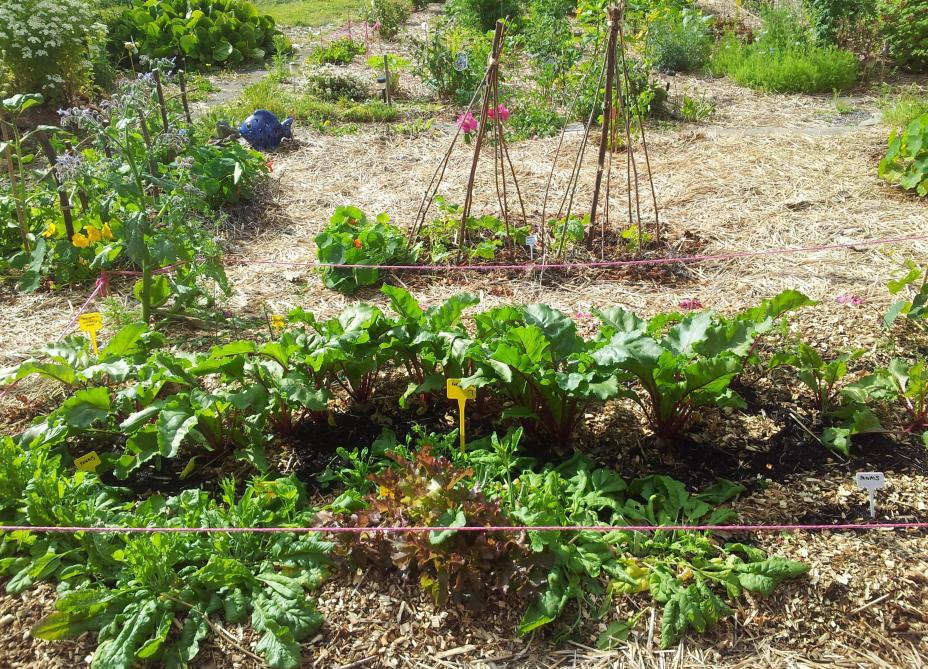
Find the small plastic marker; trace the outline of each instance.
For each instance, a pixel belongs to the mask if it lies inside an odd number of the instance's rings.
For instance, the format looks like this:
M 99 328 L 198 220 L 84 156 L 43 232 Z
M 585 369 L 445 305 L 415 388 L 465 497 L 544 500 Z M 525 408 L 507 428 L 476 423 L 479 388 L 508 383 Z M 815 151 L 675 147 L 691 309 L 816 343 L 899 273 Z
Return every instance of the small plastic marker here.
M 460 435 L 460 449 L 463 454 L 465 451 L 465 411 L 466 401 L 476 399 L 476 387 L 464 388 L 460 387 L 461 379 L 455 379 L 449 378 L 447 381 L 447 395 L 448 399 L 457 400 L 459 409 Z
M 534 235 L 528 235 L 525 240 L 525 244 L 529 247 L 530 253 L 530 257 L 533 262 L 534 258 L 534 249 L 537 244 L 537 236 L 533 234 Z
M 276 315 L 271 315 L 270 320 L 272 328 L 279 334 L 284 328 L 286 324 L 286 320 L 283 315 L 275 314 Z
M 78 323 L 80 330 L 88 334 L 91 342 L 94 354 L 98 353 L 98 347 L 97 334 L 102 327 L 103 323 L 102 314 L 98 312 L 92 312 L 79 315 Z
M 74 460 L 75 466 L 78 470 L 91 473 L 95 472 L 97 468 L 102 462 L 99 456 L 95 451 L 92 451 Z
M 885 478 L 883 472 L 858 472 L 855 476 L 855 480 L 858 487 L 868 491 L 871 518 L 875 518 L 876 512 L 876 506 L 875 501 L 877 489 L 884 487 L 885 483 Z

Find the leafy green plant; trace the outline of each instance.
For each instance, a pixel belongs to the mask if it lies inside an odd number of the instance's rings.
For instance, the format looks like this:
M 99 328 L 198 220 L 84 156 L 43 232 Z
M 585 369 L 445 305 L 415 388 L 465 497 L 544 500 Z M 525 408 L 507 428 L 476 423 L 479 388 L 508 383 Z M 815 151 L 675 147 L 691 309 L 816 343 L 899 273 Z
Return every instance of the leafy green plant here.
M 373 490 L 365 500 L 367 507 L 351 514 L 351 522 L 360 527 L 407 525 L 435 527 L 435 531 L 428 533 L 394 534 L 373 533 L 360 535 L 360 540 L 350 539 L 345 546 L 354 562 L 392 566 L 419 578 L 420 586 L 431 595 L 436 604 L 443 605 L 449 601 L 462 602 L 476 609 L 484 608 L 489 592 L 505 591 L 519 571 L 518 560 L 527 553 L 515 534 L 499 532 L 455 532 L 444 528 L 505 526 L 507 522 L 498 502 L 489 501 L 472 482 L 473 470 L 456 468 L 447 458 L 433 455 L 426 446 L 409 459 L 397 454 L 390 455 L 397 465 L 371 477 Z
M 895 128 L 891 131 L 886 155 L 881 159 L 878 170 L 880 178 L 899 185 L 906 190 L 914 191 L 921 197 L 928 197 L 928 166 L 925 161 L 928 156 L 928 114 L 924 114 L 911 121 L 901 133 Z
M 509 19 L 511 23 L 519 25 L 522 18 L 522 2 L 518 0 L 450 0 L 446 8 L 446 12 L 465 24 L 470 24 L 481 31 L 492 31 L 495 27 L 497 20 L 502 19 Z
M 113 42 L 121 60 L 127 57 L 122 45 L 129 42 L 143 55 L 159 58 L 182 58 L 186 69 L 200 69 L 212 66 L 235 66 L 249 60 L 261 61 L 274 51 L 273 39 L 277 32 L 274 21 L 271 17 L 260 14 L 253 4 L 242 0 L 160 0 L 156 3 L 145 0 L 132 0 L 132 7 L 121 15 L 121 21 L 114 27 Z
M 494 215 L 468 216 L 465 227 L 466 238 L 463 249 L 458 243 L 463 207 L 458 204 L 449 202 L 439 195 L 435 200 L 441 215 L 422 227 L 420 235 L 424 248 L 433 262 L 439 264 L 448 262 L 460 255 L 472 262 L 478 260 L 493 260 L 499 250 L 506 246 L 523 246 L 530 229 L 525 225 L 508 225 Z
M 831 46 L 817 46 L 810 28 L 791 9 L 766 10 L 763 16 L 763 29 L 757 40 L 750 44 L 741 43 L 733 34 L 726 34 L 710 63 L 710 70 L 717 74 L 727 75 L 742 85 L 766 92 L 795 93 L 817 93 L 847 90 L 858 80 L 858 58 L 849 51 Z
M 512 141 L 549 137 L 558 133 L 564 126 L 565 120 L 561 114 L 540 96 L 536 95 L 527 95 L 519 98 L 512 106 L 512 114 L 507 124 L 507 138 Z
M 251 200 L 271 169 L 270 164 L 262 154 L 239 143 L 235 142 L 220 146 L 209 144 L 198 144 L 191 147 L 190 153 L 193 158 L 191 173 L 193 184 L 205 193 L 207 203 L 214 208 Z
M 422 38 L 412 36 L 411 47 L 416 67 L 415 72 L 428 85 L 435 89 L 440 97 L 455 100 L 462 104 L 467 104 L 481 85 L 492 46 L 492 40 L 485 34 L 468 29 L 450 21 L 440 21 Z
M 306 80 L 307 91 L 325 101 L 336 102 L 346 100 L 357 102 L 365 101 L 369 96 L 369 90 L 367 82 L 356 76 L 345 72 L 340 72 L 330 67 L 321 67 L 309 74 Z
M 398 315 L 381 346 L 395 364 L 402 365 L 408 375 L 409 381 L 406 392 L 401 396 L 400 402 L 403 406 L 407 399 L 414 394 L 423 395 L 443 391 L 447 378 L 461 378 L 464 374 L 466 352 L 472 342 L 461 321 L 465 309 L 479 303 L 479 298 L 469 293 L 454 295 L 438 305 L 427 308 L 420 306 L 407 290 L 394 286 L 384 285 L 381 290 L 390 300 L 392 308 Z
M 897 401 L 906 415 L 906 424 L 904 429 L 906 433 L 922 431 L 922 442 L 928 447 L 928 367 L 923 359 L 912 364 L 896 357 L 886 368 L 878 370 L 872 378 L 873 382 L 882 386 L 882 392 L 872 390 L 870 394 L 884 400 Z
M 384 61 L 386 60 L 390 74 L 390 87 L 391 95 L 397 95 L 400 91 L 400 78 L 401 72 L 408 69 L 411 65 L 411 61 L 401 56 L 393 54 L 385 54 L 383 55 L 371 56 L 367 61 L 368 66 L 376 72 L 378 76 L 383 76 L 384 72 Z
M 920 2 L 909 0 L 878 0 L 877 8 L 880 18 L 883 36 L 889 48 L 889 53 L 898 65 L 917 72 L 925 71 L 928 66 L 928 44 L 924 38 L 928 31 L 928 19 Z
M 322 621 L 307 594 L 325 580 L 329 545 L 311 534 L 263 534 L 43 535 L 20 532 L 0 534 L 0 574 L 10 576 L 7 591 L 21 592 L 40 580 L 53 579 L 60 582 L 55 610 L 31 628 L 34 637 L 55 641 L 91 632 L 97 635 L 98 646 L 91 664 L 92 668 L 129 669 L 140 659 L 169 667 L 185 667 L 196 657 L 205 638 L 217 630 L 216 618 L 233 624 L 247 622 L 262 636 L 254 649 L 275 669 L 294 669 L 299 663 L 299 643 L 317 631 Z M 253 480 L 237 495 L 234 481 L 224 480 L 219 501 L 194 488 L 168 500 L 156 496 L 138 504 L 124 500 L 121 490 L 105 487 L 92 474 L 66 474 L 60 462 L 41 448 L 18 449 L 9 438 L 0 439 L 0 451 L 21 468 L 17 479 L 4 478 L 0 502 L 4 521 L 30 525 L 218 527 L 305 526 L 313 521 L 303 488 L 297 479 Z
M 667 72 L 694 72 L 700 70 L 710 57 L 714 41 L 711 31 L 711 18 L 691 9 L 680 10 L 672 7 L 665 7 L 663 12 L 655 10 L 654 14 L 648 24 L 645 52 L 658 69 Z
M 898 128 L 904 128 L 914 119 L 928 113 L 928 96 L 922 88 L 916 84 L 911 84 L 907 86 L 895 87 L 884 85 L 881 90 L 881 96 L 879 101 L 883 122 L 887 125 Z
M 879 420 L 867 404 L 871 399 L 872 385 L 866 378 L 854 383 L 841 385 L 849 375 L 848 363 L 859 359 L 865 352 L 861 349 L 841 354 L 826 363 L 813 347 L 800 341 L 794 350 L 776 354 L 769 361 L 770 368 L 786 365 L 796 369 L 798 379 L 812 392 L 815 400 L 815 408 L 824 427 L 822 441 L 825 446 L 844 455 L 849 455 L 851 440 L 857 435 L 884 431 Z
M 915 322 L 920 322 L 928 319 L 928 267 L 923 272 L 912 260 L 906 260 L 908 271 L 905 275 L 888 283 L 888 288 L 891 294 L 896 295 L 907 293 L 905 297 L 896 301 L 890 308 L 884 318 L 884 324 L 890 328 L 900 315 L 904 315 L 909 319 Z
M 370 4 L 367 10 L 366 18 L 369 23 L 379 24 L 378 32 L 384 39 L 393 39 L 398 35 L 411 15 L 413 6 L 410 0 L 370 0 Z
M 643 537 L 634 532 L 615 531 L 607 533 L 581 532 L 569 536 L 558 532 L 529 532 L 529 539 L 541 565 L 539 577 L 540 594 L 524 614 L 519 629 L 523 635 L 558 619 L 570 602 L 601 619 L 615 598 L 647 592 L 658 603 L 664 605 L 661 627 L 661 647 L 672 647 L 688 629 L 701 633 L 732 613 L 729 603 L 746 591 L 766 596 L 783 582 L 806 573 L 806 566 L 782 558 L 768 557 L 760 550 L 741 544 L 719 544 L 710 534 L 695 532 L 657 532 Z M 627 482 L 610 470 L 596 469 L 580 455 L 561 465 L 541 472 L 522 472 L 504 497 L 514 508 L 512 516 L 526 525 L 721 524 L 733 516 L 731 510 L 719 506 L 743 489 L 725 480 L 697 494 L 690 494 L 681 483 L 660 475 Z M 601 647 L 611 645 L 613 635 L 626 634 L 633 621 L 614 623 L 600 641 Z
M 567 316 L 545 305 L 537 304 L 524 307 L 500 307 L 475 316 L 477 331 L 475 346 L 468 351 L 468 357 L 474 367 L 474 373 L 463 380 L 462 386 L 488 387 L 512 403 L 501 416 L 521 420 L 526 430 L 543 435 L 557 449 L 568 443 L 581 418 L 592 403 L 614 397 L 619 391 L 616 378 L 609 370 L 597 362 L 592 346 L 577 334 L 576 324 Z
M 337 208 L 325 230 L 315 238 L 319 262 L 337 265 L 376 265 L 409 264 L 415 261 L 419 252 L 419 247 L 409 248 L 403 231 L 389 223 L 389 216 L 381 213 L 374 222 L 369 221 L 366 215 L 357 207 L 343 206 Z M 374 285 L 381 275 L 376 267 L 323 267 L 321 271 L 326 287 L 350 294 L 365 286 Z
M 347 65 L 357 56 L 365 53 L 365 45 L 350 38 L 344 37 L 332 41 L 314 50 L 309 57 L 309 61 L 319 64 L 324 64 Z
M 686 429 L 695 411 L 707 406 L 745 408 L 745 401 L 730 386 L 752 357 L 759 337 L 771 329 L 776 319 L 787 312 L 813 303 L 798 291 L 786 291 L 733 318 L 723 318 L 711 312 L 693 312 L 685 316 L 666 314 L 647 321 L 620 307 L 595 312 L 602 324 L 600 335 L 601 346 L 592 356 L 603 369 L 611 369 L 618 381 L 634 381 L 634 385 L 620 388 L 617 394 L 632 400 L 642 408 L 652 429 L 660 439 L 669 439 Z

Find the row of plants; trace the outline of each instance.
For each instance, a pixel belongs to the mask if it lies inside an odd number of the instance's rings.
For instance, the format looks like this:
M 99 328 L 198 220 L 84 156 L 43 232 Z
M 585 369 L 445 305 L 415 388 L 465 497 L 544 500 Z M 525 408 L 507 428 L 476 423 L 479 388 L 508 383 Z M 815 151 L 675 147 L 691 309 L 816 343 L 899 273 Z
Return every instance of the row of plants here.
M 139 324 L 126 326 L 95 356 L 84 338 L 75 335 L 45 349 L 44 355 L 2 372 L 0 386 L 37 374 L 67 386 L 70 397 L 51 413 L 40 417 L 16 438 L 21 445 L 52 446 L 77 458 L 93 444 L 107 469 L 124 481 L 140 468 L 168 466 L 185 478 L 205 459 L 221 459 L 231 454 L 267 472 L 265 449 L 277 437 L 291 437 L 302 424 L 330 422 L 336 401 L 361 410 L 395 377 L 408 380 L 398 399 L 402 408 L 426 410 L 440 402 L 448 378 L 460 378 L 463 387 L 477 387 L 481 407 L 491 403 L 500 421 L 519 425 L 550 453 L 568 447 L 582 417 L 611 399 L 627 399 L 638 406 L 660 445 L 688 432 L 697 413 L 725 407 L 748 410 L 747 403 L 735 388 L 746 383 L 748 371 L 767 374 L 778 367 L 795 367 L 795 379 L 812 389 L 825 444 L 846 454 L 855 435 L 883 431 L 873 408 L 899 404 L 905 432 L 925 431 L 927 386 L 923 362 L 898 359 L 869 375 L 849 375 L 848 363 L 860 354 L 849 354 L 827 362 L 803 342 L 762 356 L 761 339 L 785 313 L 812 304 L 804 295 L 790 290 L 730 319 L 709 311 L 661 314 L 647 321 L 619 307 L 594 312 L 601 325 L 592 338 L 580 337 L 574 319 L 544 305 L 498 307 L 475 315 L 472 330 L 463 323 L 463 311 L 479 302 L 475 296 L 464 293 L 424 310 L 405 289 L 383 286 L 396 316 L 360 303 L 325 321 L 298 309 L 278 339 L 264 343 L 236 341 L 199 354 L 165 350 L 163 337 Z
M 8 437 L 1 438 L 0 523 L 35 526 L 104 527 L 302 528 L 322 524 L 369 528 L 405 524 L 434 527 L 431 533 L 346 535 L 334 545 L 314 533 L 66 533 L 0 532 L 0 575 L 7 576 L 6 592 L 19 593 L 44 580 L 59 584 L 55 610 L 31 628 L 34 637 L 55 641 L 93 632 L 98 644 L 90 666 L 99 669 L 127 669 L 140 663 L 171 667 L 189 666 L 210 636 L 228 634 L 221 625 L 248 624 L 260 636 L 253 649 L 274 669 L 299 667 L 301 642 L 316 633 L 323 622 L 309 595 L 335 570 L 375 565 L 415 577 L 439 607 L 452 600 L 478 610 L 500 596 L 525 610 L 518 631 L 524 635 L 560 619 L 559 636 L 572 634 L 582 616 L 610 623 L 597 642 L 602 649 L 614 648 L 624 642 L 642 615 L 617 620 L 615 604 L 628 597 L 636 608 L 649 606 L 643 596 L 662 606 L 661 645 L 669 648 L 687 631 L 703 632 L 734 612 L 731 608 L 745 591 L 768 596 L 780 583 L 806 573 L 806 566 L 703 532 L 477 532 L 457 533 L 454 528 L 514 525 L 597 525 L 725 523 L 735 515 L 722 505 L 744 489 L 726 480 L 695 494 L 676 481 L 660 475 L 629 481 L 578 456 L 558 466 L 541 466 L 517 455 L 520 430 L 499 438 L 494 435 L 458 453 L 453 436 L 425 435 L 416 443 L 399 443 L 387 432 L 371 447 L 330 468 L 323 477 L 338 486 L 339 495 L 320 512 L 310 506 L 304 486 L 292 477 L 260 477 L 241 485 L 224 478 L 215 494 L 193 488 L 171 498 L 133 499 L 125 489 L 104 485 L 94 473 L 72 471 L 47 445 L 24 447 Z
M 43 101 L 40 95 L 18 95 L 3 101 L 3 110 L 12 119 L 10 141 L 0 144 L 10 190 L 0 196 L 0 214 L 19 225 L 0 228 L 0 267 L 25 291 L 84 281 L 113 268 L 137 273 L 140 279 L 135 292 L 147 323 L 155 310 L 173 301 L 176 309 L 212 303 L 210 288 L 227 289 L 216 237 L 225 207 L 251 198 L 269 170 L 265 157 L 235 142 L 216 144 L 205 129 L 186 124 L 179 102 L 166 96 L 170 79 L 168 62 L 156 62 L 154 71 L 121 83 L 117 93 L 99 106 L 61 110 L 59 126 L 41 126 L 23 134 L 17 127 L 18 118 Z

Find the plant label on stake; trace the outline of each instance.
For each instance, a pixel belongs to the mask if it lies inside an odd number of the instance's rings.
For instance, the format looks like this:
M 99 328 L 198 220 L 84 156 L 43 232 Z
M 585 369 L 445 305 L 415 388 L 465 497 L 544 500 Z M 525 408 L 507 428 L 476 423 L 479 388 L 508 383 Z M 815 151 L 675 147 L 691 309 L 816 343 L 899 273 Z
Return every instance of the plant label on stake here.
M 885 483 L 885 478 L 883 472 L 858 472 L 855 477 L 856 484 L 861 488 L 868 491 L 871 518 L 875 517 L 876 510 L 875 503 L 875 494 L 877 489 L 884 487 Z
M 270 316 L 271 326 L 275 332 L 278 336 L 283 330 L 286 324 L 286 320 L 284 316 L 277 314 Z
M 83 314 L 79 316 L 78 322 L 80 330 L 88 334 L 91 341 L 92 347 L 95 354 L 98 352 L 97 334 L 102 327 L 103 323 L 101 313 L 97 312 Z
M 534 249 L 537 244 L 537 236 L 533 234 L 527 236 L 525 240 L 525 244 L 529 247 L 530 253 L 530 258 L 533 262 L 534 258 Z
M 465 451 L 465 409 L 466 401 L 476 399 L 476 387 L 464 388 L 460 387 L 461 379 L 455 379 L 449 378 L 447 381 L 447 398 L 457 400 L 459 409 L 459 421 L 460 447 L 462 455 Z
M 92 451 L 74 460 L 75 466 L 78 470 L 91 473 L 95 472 L 97 468 L 102 462 L 99 456 L 95 451 Z

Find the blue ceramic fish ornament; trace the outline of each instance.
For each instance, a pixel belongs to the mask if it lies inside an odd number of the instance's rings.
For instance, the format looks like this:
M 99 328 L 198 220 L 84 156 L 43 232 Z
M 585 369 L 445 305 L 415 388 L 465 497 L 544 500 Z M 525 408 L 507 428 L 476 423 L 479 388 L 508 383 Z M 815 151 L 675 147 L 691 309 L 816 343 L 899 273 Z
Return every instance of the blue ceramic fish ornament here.
M 274 114 L 266 110 L 257 110 L 240 125 L 239 130 L 242 137 L 255 149 L 265 151 L 277 149 L 284 138 L 292 138 L 292 128 L 293 118 L 287 118 L 282 124 Z

